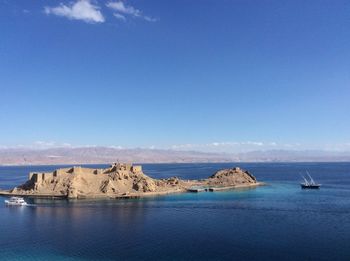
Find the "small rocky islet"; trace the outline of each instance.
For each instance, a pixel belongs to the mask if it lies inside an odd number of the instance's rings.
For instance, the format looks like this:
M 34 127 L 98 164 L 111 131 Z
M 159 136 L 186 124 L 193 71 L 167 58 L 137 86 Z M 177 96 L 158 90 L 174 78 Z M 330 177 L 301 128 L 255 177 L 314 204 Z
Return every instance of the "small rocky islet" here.
M 8 195 L 14 195 L 38 197 L 83 198 L 128 198 L 186 192 L 199 192 L 205 190 L 218 190 L 231 189 L 241 187 L 249 187 L 261 185 L 252 174 L 237 167 L 229 169 L 220 170 L 206 179 L 196 180 L 184 180 L 177 177 L 173 177 L 165 179 L 154 179 L 144 174 L 142 170 L 142 166 L 129 164 L 113 163 L 109 168 L 103 169 L 84 168 L 80 166 L 58 169 L 52 172 L 42 173 L 30 173 L 28 181 L 24 184 L 4 193 Z

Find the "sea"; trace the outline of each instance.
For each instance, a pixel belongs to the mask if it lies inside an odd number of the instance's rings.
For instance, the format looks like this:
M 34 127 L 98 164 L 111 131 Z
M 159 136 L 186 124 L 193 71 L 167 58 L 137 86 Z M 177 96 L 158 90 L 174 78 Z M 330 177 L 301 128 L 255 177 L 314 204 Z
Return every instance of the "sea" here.
M 266 182 L 265 186 L 247 189 L 238 189 L 228 191 L 176 194 L 138 199 L 80 200 L 65 200 L 29 199 L 30 207 L 9 207 L 4 204 L 5 197 L 0 197 L 0 260 L 260 260 L 350 260 L 350 163 L 209 163 L 207 164 L 143 164 L 144 173 L 155 178 L 164 178 L 175 176 L 187 179 L 196 179 L 205 178 L 220 169 L 238 166 L 251 172 L 259 181 Z M 50 171 L 63 166 L 0 166 L 0 188 L 4 189 L 11 188 L 25 182 L 30 171 Z M 304 190 L 300 189 L 301 175 L 307 171 L 323 186 L 318 190 Z M 107 165 L 88 165 L 92 167 L 107 167 Z

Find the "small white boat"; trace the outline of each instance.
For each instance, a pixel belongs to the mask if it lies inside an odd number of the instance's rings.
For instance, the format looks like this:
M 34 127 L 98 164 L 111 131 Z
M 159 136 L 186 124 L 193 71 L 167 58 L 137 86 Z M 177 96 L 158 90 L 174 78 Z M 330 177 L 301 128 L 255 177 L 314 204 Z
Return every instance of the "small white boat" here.
M 12 197 L 8 200 L 5 200 L 5 204 L 8 205 L 24 206 L 28 205 L 27 204 L 23 198 L 21 197 Z

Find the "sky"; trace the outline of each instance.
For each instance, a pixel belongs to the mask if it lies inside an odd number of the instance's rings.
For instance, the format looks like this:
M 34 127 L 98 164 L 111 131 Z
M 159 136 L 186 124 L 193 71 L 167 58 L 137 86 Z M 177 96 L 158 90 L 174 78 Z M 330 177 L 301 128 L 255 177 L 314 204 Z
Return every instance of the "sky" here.
M 0 147 L 103 146 L 157 148 L 212 151 L 230 151 L 281 149 L 307 149 L 350 150 L 350 2 L 338 0 L 203 0 L 193 1 L 183 0 L 169 1 L 159 0 L 97 1 L 90 0 L 50 1 L 0 0 Z

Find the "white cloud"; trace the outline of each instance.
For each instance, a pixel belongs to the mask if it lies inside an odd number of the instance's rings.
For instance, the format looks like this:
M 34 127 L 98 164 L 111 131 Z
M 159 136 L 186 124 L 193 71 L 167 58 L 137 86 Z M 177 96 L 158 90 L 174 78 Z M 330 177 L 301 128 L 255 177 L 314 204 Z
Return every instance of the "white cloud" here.
M 39 149 L 58 148 L 68 148 L 73 146 L 69 143 L 58 143 L 54 141 L 36 141 L 31 145 L 27 146 L 30 148 Z
M 241 143 L 243 145 L 247 145 L 260 146 L 264 146 L 264 143 L 262 142 L 258 142 L 249 141 Z
M 47 158 L 61 158 L 64 156 L 54 155 L 48 155 Z
M 59 6 L 53 7 L 45 7 L 43 11 L 47 14 L 53 14 L 55 15 L 70 18 L 68 19 L 81 20 L 90 23 L 101 23 L 105 21 L 104 17 L 100 11 L 98 6 L 94 5 L 89 1 L 91 0 L 78 0 L 74 3 L 69 4 L 71 5 L 65 5 L 61 3 Z
M 279 144 L 275 142 L 250 141 L 242 141 L 238 142 L 232 141 L 220 142 L 216 142 L 197 144 L 193 144 L 189 143 L 185 144 L 179 144 L 173 145 L 169 148 L 176 150 L 194 150 L 198 151 L 219 152 L 238 152 L 253 151 L 258 150 L 275 149 L 282 148 L 285 144 Z
M 47 147 L 51 147 L 55 145 L 56 143 L 52 141 L 47 141 L 49 142 L 45 141 L 36 141 L 35 143 L 34 141 L 34 146 Z
M 137 9 L 130 5 L 126 5 L 123 1 L 114 1 L 116 2 L 110 1 L 112 2 L 109 2 L 105 5 L 114 11 L 114 16 L 119 19 L 123 20 L 124 17 L 126 20 L 126 15 L 134 17 L 141 18 L 149 22 L 154 22 L 158 20 L 149 16 L 143 15 L 141 10 Z
M 109 148 L 121 150 L 125 148 L 121 146 L 117 146 L 113 145 L 108 147 Z
M 137 17 L 141 16 L 141 11 L 131 6 L 128 6 L 124 4 L 125 3 L 121 1 L 117 1 L 115 2 L 110 2 L 106 4 L 106 6 L 120 13 L 121 13 L 134 16 Z
M 112 14 L 118 19 L 124 21 L 126 21 L 126 17 L 123 15 L 116 13 Z
M 147 16 L 143 16 L 144 19 L 149 22 L 155 22 L 159 20 L 156 18 L 151 17 Z

